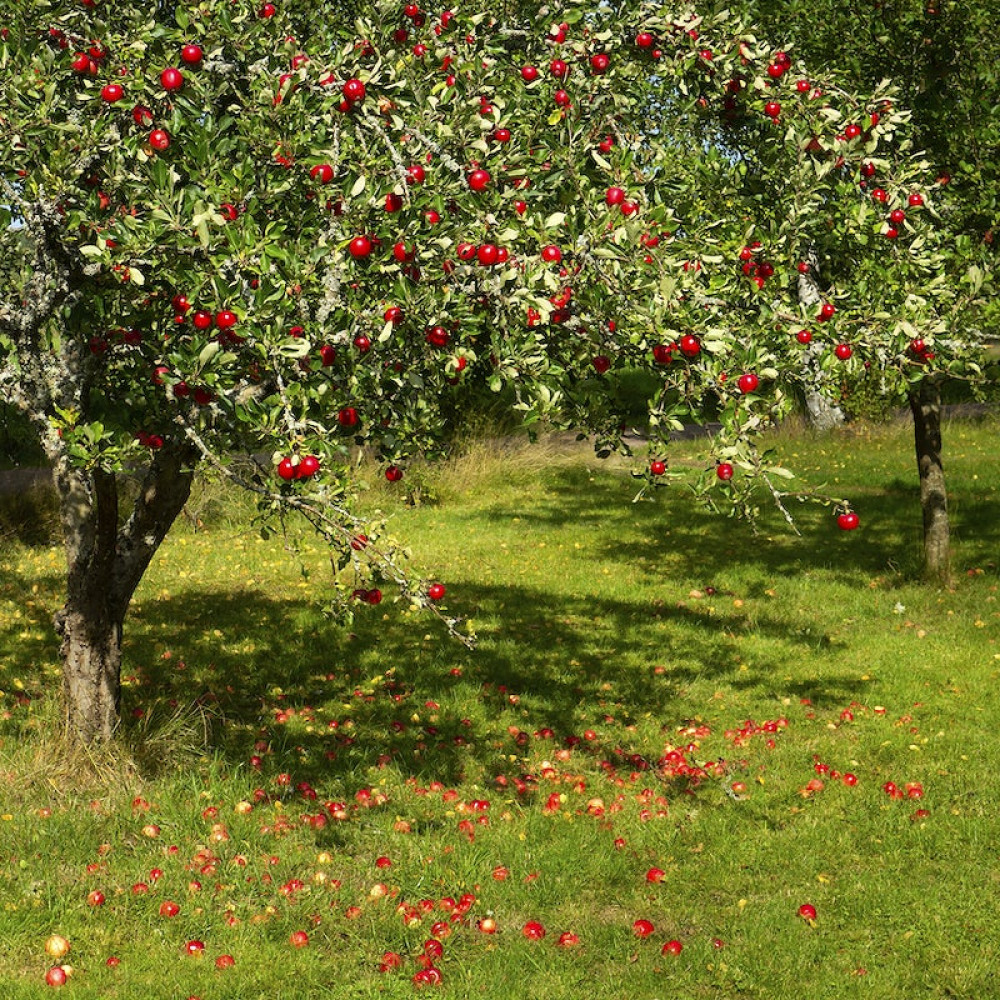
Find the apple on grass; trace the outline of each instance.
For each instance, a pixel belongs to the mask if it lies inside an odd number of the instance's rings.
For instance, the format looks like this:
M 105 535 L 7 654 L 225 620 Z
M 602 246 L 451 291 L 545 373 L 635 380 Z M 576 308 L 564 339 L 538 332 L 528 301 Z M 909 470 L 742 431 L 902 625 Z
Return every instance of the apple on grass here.
M 47 972 L 45 978 L 46 983 L 51 987 L 59 988 L 65 985 L 68 979 L 67 974 L 63 966 L 57 965 L 51 967 Z
M 47 955 L 52 958 L 58 960 L 63 958 L 70 950 L 70 943 L 64 936 L 57 934 L 52 934 L 47 939 L 45 943 L 45 950 Z

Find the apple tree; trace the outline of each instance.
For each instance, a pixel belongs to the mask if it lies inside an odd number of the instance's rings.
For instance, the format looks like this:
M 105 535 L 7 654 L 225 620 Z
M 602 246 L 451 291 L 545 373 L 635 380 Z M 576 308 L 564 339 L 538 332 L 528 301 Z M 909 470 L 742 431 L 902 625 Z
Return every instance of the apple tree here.
M 945 234 L 943 268 L 956 282 L 985 280 L 995 270 L 996 250 L 995 232 L 1000 220 L 996 166 L 1000 160 L 995 110 L 1000 94 L 1000 12 L 993 6 L 962 0 L 846 5 L 835 0 L 784 0 L 765 6 L 738 3 L 735 7 L 753 13 L 763 34 L 779 31 L 805 61 L 831 66 L 854 88 L 871 88 L 890 73 L 902 103 L 912 112 L 912 139 L 925 153 L 938 184 L 935 205 Z M 921 378 L 910 380 L 903 393 L 877 399 L 880 405 L 909 407 L 913 415 L 924 524 L 925 562 L 929 577 L 941 579 L 948 575 L 949 535 L 941 443 L 941 408 L 943 392 L 963 380 L 976 392 L 985 384 L 975 355 L 968 355 L 971 366 L 924 364 Z M 965 309 L 953 318 L 951 332 L 964 325 L 963 337 L 981 326 L 995 343 L 997 336 L 996 304 L 993 296 L 979 295 L 974 309 Z M 863 382 L 850 402 L 855 410 L 873 397 Z
M 474 387 L 510 390 L 526 421 L 544 418 L 592 432 L 601 450 L 620 446 L 624 423 L 609 389 L 613 370 L 643 369 L 657 376 L 649 417 L 654 449 L 666 446 L 671 430 L 714 406 L 724 423 L 701 486 L 712 504 L 750 512 L 763 492 L 782 506 L 803 495 L 754 443 L 801 390 L 803 351 L 816 351 L 815 389 L 836 394 L 861 377 L 898 387 L 934 365 L 964 364 L 972 344 L 950 333 L 950 321 L 971 293 L 942 276 L 934 178 L 909 141 L 909 116 L 888 84 L 862 95 L 820 78 L 730 16 L 642 2 L 512 5 L 509 19 L 483 5 L 455 5 L 454 10 L 375 0 L 355 19 L 342 4 L 208 0 L 135 5 L 99 0 L 39 0 L 17 9 L 0 30 L 1 237 L 11 279 L 0 292 L 0 391 L 29 418 L 55 473 L 67 557 L 66 602 L 57 615 L 69 730 L 83 742 L 110 738 L 118 721 L 122 630 L 131 597 L 188 497 L 195 469 L 207 462 L 258 496 L 263 513 L 304 515 L 330 545 L 346 605 L 378 602 L 384 580 L 404 599 L 436 610 L 455 632 L 462 627 L 440 610 L 444 587 L 412 579 L 391 539 L 353 513 L 351 464 L 361 447 L 376 455 L 390 483 L 405 477 L 407 456 L 438 450 L 454 410 Z M 846 501 L 823 496 L 847 531 L 859 523 Z M 647 470 L 651 485 L 667 474 L 666 450 Z

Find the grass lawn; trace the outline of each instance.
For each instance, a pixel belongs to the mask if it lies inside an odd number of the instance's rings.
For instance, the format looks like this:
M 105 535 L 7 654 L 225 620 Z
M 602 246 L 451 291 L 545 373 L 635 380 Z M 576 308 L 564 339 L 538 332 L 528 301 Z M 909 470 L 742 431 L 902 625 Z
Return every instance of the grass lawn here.
M 306 538 L 300 562 L 247 530 L 230 504 L 194 498 L 207 527 L 179 524 L 145 579 L 128 622 L 122 744 L 86 763 L 68 756 L 58 737 L 58 665 L 50 618 L 60 599 L 61 551 L 0 538 L 0 993 L 11 1000 L 48 995 L 46 939 L 55 932 L 70 940 L 68 996 L 98 1000 L 284 1000 L 412 996 L 422 954 L 442 975 L 430 995 L 454 998 L 982 998 L 1000 995 L 999 733 L 992 728 L 1000 673 L 1000 474 L 996 420 L 954 423 L 944 431 L 957 564 L 952 590 L 920 584 L 920 520 L 909 426 L 849 429 L 823 439 L 788 433 L 775 440 L 783 463 L 855 501 L 862 529 L 839 533 L 829 512 L 802 508 L 797 537 L 772 513 L 758 531 L 699 509 L 678 485 L 638 504 L 627 468 L 570 445 L 494 454 L 487 445 L 424 478 L 437 503 L 412 508 L 375 493 L 419 567 L 446 583 L 448 610 L 472 619 L 480 644 L 471 652 L 389 601 L 363 611 L 349 633 L 322 616 L 324 555 Z M 702 444 L 690 442 L 679 453 L 696 464 Z

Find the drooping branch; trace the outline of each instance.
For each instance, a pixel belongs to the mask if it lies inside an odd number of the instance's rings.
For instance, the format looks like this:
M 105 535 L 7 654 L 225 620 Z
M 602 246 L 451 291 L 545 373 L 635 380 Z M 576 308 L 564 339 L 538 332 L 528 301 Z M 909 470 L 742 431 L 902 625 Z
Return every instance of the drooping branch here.
M 293 511 L 305 519 L 321 537 L 330 542 L 353 543 L 366 525 L 364 520 L 340 505 L 295 494 L 287 494 L 276 492 L 239 474 L 221 460 L 209 447 L 194 427 L 184 424 L 185 433 L 203 460 L 228 480 L 247 492 L 252 493 L 273 504 L 282 512 Z M 423 597 L 414 586 L 415 581 L 409 573 L 396 562 L 393 552 L 373 546 L 366 550 L 384 575 L 398 586 L 402 595 L 415 601 L 435 615 L 444 625 L 450 634 L 471 649 L 476 643 L 473 637 L 458 630 L 461 620 L 444 614 L 437 605 Z

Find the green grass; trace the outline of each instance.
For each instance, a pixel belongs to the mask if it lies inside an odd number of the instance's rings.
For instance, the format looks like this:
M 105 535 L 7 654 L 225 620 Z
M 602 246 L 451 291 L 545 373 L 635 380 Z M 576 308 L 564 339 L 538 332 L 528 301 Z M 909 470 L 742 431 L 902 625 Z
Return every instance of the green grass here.
M 452 465 L 423 474 L 436 504 L 405 508 L 375 494 L 420 566 L 448 584 L 448 609 L 474 620 L 480 648 L 470 652 L 387 602 L 342 632 L 322 616 L 323 553 L 306 543 L 307 580 L 277 540 L 259 541 L 211 490 L 193 501 L 208 528 L 179 524 L 139 590 L 127 634 L 122 744 L 82 765 L 59 741 L 57 649 L 48 622 L 59 601 L 61 552 L 0 540 L 0 974 L 6 998 L 46 996 L 44 938 L 57 931 L 72 940 L 70 996 L 106 1000 L 412 996 L 415 961 L 436 920 L 449 920 L 441 898 L 475 897 L 444 942 L 439 997 L 966 997 L 997 995 L 1000 816 L 995 805 L 1000 741 L 992 726 L 1000 661 L 1000 488 L 995 421 L 953 424 L 945 430 L 957 569 L 953 590 L 920 584 L 919 511 L 908 428 L 854 428 L 823 439 L 787 433 L 775 442 L 786 464 L 854 499 L 863 528 L 839 534 L 828 511 L 801 510 L 799 538 L 768 514 L 759 530 L 703 512 L 677 487 L 639 504 L 627 469 L 568 445 L 499 454 L 483 443 Z M 689 761 L 715 764 L 700 781 L 658 767 L 667 752 L 686 747 Z M 920 782 L 923 798 L 892 800 L 881 787 Z M 408 926 L 397 907 L 424 900 L 437 908 Z M 345 819 L 310 825 L 325 803 L 343 803 Z M 816 772 L 816 762 L 859 777 L 855 788 Z M 542 921 L 547 938 L 528 942 L 520 932 L 526 920 Z M 403 955 L 401 971 L 377 971 L 384 950 Z M 632 936 L 637 917 L 656 925 L 651 939 Z M 815 927 L 796 916 L 805 901 L 818 908 Z M 188 939 L 205 941 L 205 958 L 183 954 Z M 306 949 L 288 944 L 295 929 L 310 931 Z M 176 918 L 158 916 L 165 899 L 181 904 Z M 493 937 L 476 929 L 487 914 L 499 924 Z M 559 948 L 559 934 L 577 932 L 579 947 Z M 660 955 L 670 938 L 684 943 L 680 956 Z M 95 887 L 108 897 L 100 909 L 85 903 Z M 219 954 L 233 955 L 235 968 L 215 970 Z M 666 872 L 660 885 L 645 880 L 653 865 Z M 698 442 L 683 446 L 689 460 L 700 462 Z

